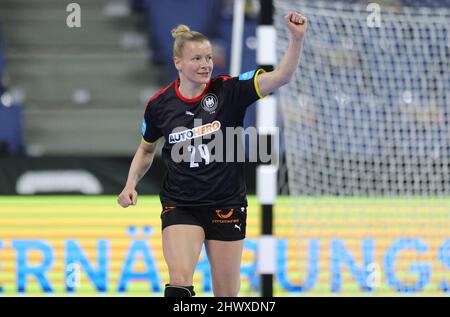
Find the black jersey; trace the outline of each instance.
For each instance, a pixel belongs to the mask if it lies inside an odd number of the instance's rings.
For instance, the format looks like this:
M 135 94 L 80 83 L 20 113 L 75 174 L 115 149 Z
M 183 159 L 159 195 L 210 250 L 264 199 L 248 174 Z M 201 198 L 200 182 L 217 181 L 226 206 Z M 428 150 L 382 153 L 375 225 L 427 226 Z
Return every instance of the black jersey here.
M 219 206 L 240 205 L 247 206 L 246 191 L 243 162 L 234 160 L 230 161 L 224 157 L 236 148 L 223 147 L 223 160 L 218 159 L 210 160 L 211 154 L 218 154 L 219 147 L 217 134 L 221 132 L 223 144 L 228 144 L 226 137 L 226 128 L 242 127 L 246 108 L 258 99 L 262 97 L 257 84 L 257 76 L 264 70 L 260 69 L 244 73 L 237 77 L 218 76 L 211 79 L 200 96 L 190 99 L 183 97 L 178 88 L 179 78 L 152 97 L 148 102 L 142 124 L 142 136 L 145 143 L 155 143 L 161 136 L 165 138 L 162 155 L 167 168 L 167 172 L 164 178 L 160 194 L 161 203 L 165 206 Z M 180 161 L 179 153 L 185 158 Z M 242 142 L 241 138 L 237 138 L 236 142 Z

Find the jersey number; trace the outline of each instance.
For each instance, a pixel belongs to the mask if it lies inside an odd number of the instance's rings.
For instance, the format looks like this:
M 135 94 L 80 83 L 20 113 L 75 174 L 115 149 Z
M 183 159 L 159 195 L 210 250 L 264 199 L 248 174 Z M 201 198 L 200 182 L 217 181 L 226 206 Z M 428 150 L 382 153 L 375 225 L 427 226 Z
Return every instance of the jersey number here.
M 198 148 L 201 158 L 205 160 L 205 165 L 208 165 L 210 162 L 210 155 L 208 147 L 204 144 L 202 144 L 198 146 Z M 198 167 L 200 165 L 196 162 L 195 161 L 195 156 L 196 150 L 195 146 L 189 145 L 188 147 L 188 151 L 191 152 L 190 161 L 190 168 Z

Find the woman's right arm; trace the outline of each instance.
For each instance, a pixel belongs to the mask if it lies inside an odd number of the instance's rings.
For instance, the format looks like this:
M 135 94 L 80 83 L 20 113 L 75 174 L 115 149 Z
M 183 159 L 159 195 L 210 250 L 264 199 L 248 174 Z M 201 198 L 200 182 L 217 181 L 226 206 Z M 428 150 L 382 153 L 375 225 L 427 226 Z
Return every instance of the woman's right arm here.
M 135 154 L 130 167 L 128 176 L 126 184 L 124 188 L 118 197 L 118 202 L 124 209 L 130 205 L 136 205 L 138 195 L 135 188 L 140 180 L 146 173 L 149 169 L 152 164 L 156 148 L 156 142 L 152 144 L 148 144 L 143 141 L 142 140 Z

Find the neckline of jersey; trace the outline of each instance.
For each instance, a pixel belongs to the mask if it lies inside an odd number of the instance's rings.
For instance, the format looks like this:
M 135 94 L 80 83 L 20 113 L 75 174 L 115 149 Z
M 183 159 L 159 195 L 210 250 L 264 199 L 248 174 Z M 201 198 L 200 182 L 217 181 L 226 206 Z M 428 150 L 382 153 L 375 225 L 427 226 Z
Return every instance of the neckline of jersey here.
M 174 83 L 175 91 L 178 97 L 183 101 L 189 103 L 197 102 L 201 100 L 203 98 L 207 91 L 211 83 L 211 80 L 208 82 L 202 93 L 198 96 L 190 99 L 183 96 L 178 87 L 179 85 L 179 78 L 177 78 Z

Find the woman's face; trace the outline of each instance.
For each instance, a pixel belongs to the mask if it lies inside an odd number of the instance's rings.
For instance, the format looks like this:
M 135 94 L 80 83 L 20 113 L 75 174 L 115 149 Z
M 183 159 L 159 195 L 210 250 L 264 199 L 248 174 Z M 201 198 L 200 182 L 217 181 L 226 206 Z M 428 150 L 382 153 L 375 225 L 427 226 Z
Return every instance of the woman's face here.
M 203 84 L 207 84 L 209 81 L 213 70 L 212 49 L 211 44 L 207 41 L 198 42 L 194 41 L 186 42 L 182 51 L 182 56 L 178 57 L 174 57 L 175 68 L 181 73 L 180 76 L 194 83 Z

